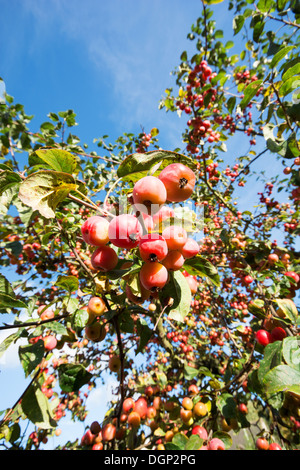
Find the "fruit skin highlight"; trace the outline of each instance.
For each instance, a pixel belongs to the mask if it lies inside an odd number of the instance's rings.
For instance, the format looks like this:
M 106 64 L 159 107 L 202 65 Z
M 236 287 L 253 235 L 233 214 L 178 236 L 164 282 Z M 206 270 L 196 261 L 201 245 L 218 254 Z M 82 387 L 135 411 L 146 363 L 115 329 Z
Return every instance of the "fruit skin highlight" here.
M 121 215 L 114 217 L 109 224 L 108 233 L 110 241 L 116 246 L 121 248 L 130 249 L 135 248 L 139 243 L 140 239 L 143 234 L 143 230 L 141 225 L 137 218 L 133 215 L 129 214 L 121 214 Z
M 184 201 L 190 197 L 193 192 L 195 186 L 196 178 L 195 173 L 190 168 L 186 166 L 181 163 L 173 163 L 164 168 L 159 175 L 159 179 L 162 181 L 166 188 L 167 194 L 167 200 L 171 202 L 180 202 Z
M 91 257 L 91 263 L 94 269 L 99 270 L 105 272 L 109 271 L 115 268 L 118 262 L 118 256 L 115 250 L 111 247 L 107 245 L 104 246 L 100 247 L 99 247 L 95 250 Z
M 168 246 L 166 240 L 160 235 L 155 233 L 151 233 L 145 235 L 141 237 L 139 244 L 139 252 L 141 257 L 143 261 L 148 262 L 146 261 L 152 262 L 161 261 L 167 256 L 168 252 Z
M 146 176 L 137 181 L 134 186 L 132 195 L 134 204 L 142 213 L 153 214 L 157 212 L 160 208 L 166 201 L 167 195 L 167 191 L 165 186 L 162 181 L 158 178 L 153 176 Z
M 164 287 L 168 280 L 168 272 L 165 266 L 160 263 L 154 263 L 148 262 L 143 264 L 140 271 L 139 275 L 140 277 L 140 281 L 144 288 L 152 292 L 156 292 Z
M 95 246 L 101 246 L 105 245 L 109 242 L 108 229 L 109 225 L 109 221 L 103 217 L 97 216 L 91 216 L 85 221 L 81 227 L 81 231 L 84 241 L 90 245 Z

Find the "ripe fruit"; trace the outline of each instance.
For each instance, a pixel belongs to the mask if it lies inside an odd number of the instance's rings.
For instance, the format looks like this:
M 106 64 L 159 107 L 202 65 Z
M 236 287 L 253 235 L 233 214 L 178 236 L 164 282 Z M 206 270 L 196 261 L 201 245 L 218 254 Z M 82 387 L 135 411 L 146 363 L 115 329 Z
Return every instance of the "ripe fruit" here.
M 52 309 L 48 308 L 46 308 L 46 305 L 41 305 L 37 310 L 38 316 L 39 314 L 42 321 L 46 320 L 50 320 L 50 319 L 54 318 L 54 312 Z
M 193 435 L 199 435 L 199 437 L 205 441 L 208 437 L 208 434 L 206 430 L 203 426 L 197 425 L 193 427 L 192 432 Z
M 108 233 L 110 241 L 116 246 L 121 248 L 130 249 L 135 248 L 138 244 L 140 239 L 143 234 L 143 230 L 141 225 L 137 218 L 133 215 L 129 214 L 121 214 L 121 215 L 114 217 L 109 224 Z
M 274 442 L 275 443 L 271 443 L 269 446 L 269 449 L 267 450 L 282 450 L 281 446 L 278 444 Z
M 92 255 L 91 259 L 91 263 L 94 269 L 106 272 L 114 269 L 118 263 L 118 256 L 116 252 L 112 247 L 105 245 L 106 246 L 99 247 L 96 249 Z
M 183 227 L 173 225 L 167 227 L 163 230 L 162 235 L 166 241 L 167 244 L 170 251 L 173 250 L 181 250 L 185 244 L 187 240 L 187 233 Z
M 207 450 L 225 450 L 225 445 L 223 441 L 218 438 L 214 438 L 210 440 L 207 446 Z
M 128 413 L 132 410 L 134 409 L 135 403 L 134 399 L 130 397 L 129 397 L 125 399 L 123 403 L 123 409 L 124 413 Z
M 189 285 L 191 292 L 192 295 L 196 294 L 196 293 L 198 289 L 198 284 L 197 280 L 194 276 L 190 275 L 186 276 L 186 278 Z
M 115 355 L 112 355 L 109 360 L 108 366 L 110 370 L 110 371 L 114 372 L 118 372 L 120 368 L 121 364 L 121 360 L 120 360 L 119 356 Z
M 268 262 L 271 264 L 274 264 L 279 261 L 279 258 L 277 254 L 276 253 L 273 253 L 269 254 L 268 258 Z
M 292 271 L 288 271 L 284 273 L 284 275 L 289 277 L 293 279 L 292 283 L 294 288 L 295 284 L 295 283 L 298 284 L 300 279 L 299 275 L 296 272 Z M 293 282 L 294 280 L 295 282 Z
M 282 328 L 280 327 L 276 327 L 272 329 L 271 333 L 272 341 L 282 341 L 287 335 L 286 331 Z
M 106 305 L 104 301 L 101 297 L 99 297 L 93 296 L 95 297 L 91 297 L 88 303 L 88 313 L 92 315 L 99 316 L 101 315 L 107 310 Z
M 201 417 L 205 417 L 208 412 L 208 410 L 206 404 L 200 401 L 196 403 L 193 410 L 196 416 Z
M 91 429 L 92 434 L 97 435 L 101 430 L 101 429 L 100 425 L 98 421 L 94 421 L 90 426 L 90 431 Z
M 261 437 L 256 440 L 256 448 L 259 450 L 267 450 L 269 449 L 269 445 L 268 441 L 264 438 Z
M 159 263 L 153 263 L 149 262 L 142 265 L 139 275 L 140 281 L 144 288 L 152 292 L 155 292 L 163 288 L 167 282 L 168 278 L 168 272 L 165 266 Z
M 54 349 L 57 345 L 57 340 L 54 335 L 49 335 L 43 338 L 44 344 L 44 348 L 48 351 L 50 351 Z
M 158 212 L 154 214 L 152 219 L 153 219 L 154 226 L 162 224 L 165 220 L 175 217 L 175 213 L 173 209 L 169 206 L 165 205 L 161 207 Z
M 140 415 L 136 411 L 132 411 L 128 416 L 128 423 L 131 427 L 136 428 L 140 426 L 141 419 Z
M 186 242 L 184 246 L 180 249 L 180 251 L 184 258 L 187 259 L 191 258 L 195 256 L 199 253 L 200 248 L 198 243 L 193 239 L 189 237 L 188 237 Z
M 116 435 L 116 425 L 115 427 L 112 423 L 108 423 L 104 425 L 102 429 L 102 440 L 105 441 L 110 441 L 114 439 Z
M 166 241 L 161 235 L 154 233 L 150 233 L 142 236 L 139 242 L 139 252 L 141 257 L 143 261 L 155 262 L 159 262 L 163 260 L 167 256 L 168 252 L 168 246 Z
M 185 260 L 182 254 L 177 250 L 173 250 L 175 251 L 169 251 L 169 252 L 165 258 L 163 259 L 162 264 L 166 267 L 168 271 L 176 271 L 180 269 L 183 265 Z
M 81 231 L 84 241 L 90 245 L 95 246 L 101 246 L 105 245 L 109 242 L 108 231 L 109 221 L 103 217 L 97 216 L 92 216 L 85 221 L 81 227 Z
M 247 406 L 243 403 L 242 403 L 238 405 L 238 408 L 239 412 L 243 414 L 244 415 L 246 415 L 248 412 Z
M 152 176 L 146 176 L 137 181 L 134 186 L 132 195 L 134 204 L 139 211 L 143 213 L 151 214 L 155 214 L 166 201 L 167 196 L 167 192 L 165 187 L 163 183 L 159 178 Z
M 255 335 L 257 341 L 260 345 L 265 346 L 270 343 L 273 342 L 273 337 L 272 339 L 271 333 L 266 330 L 261 329 L 257 331 Z
M 195 184 L 196 180 L 195 174 L 190 168 L 186 166 L 181 163 L 173 163 L 164 168 L 159 175 L 159 179 L 163 182 L 167 192 L 167 200 L 171 202 L 180 202 L 184 201 L 190 197 L 194 189 Z
M 90 340 L 94 342 L 98 342 L 103 341 L 106 335 L 106 331 L 105 327 L 98 322 L 94 322 L 94 323 L 85 327 L 85 336 Z
M 186 424 L 190 422 L 192 418 L 193 414 L 191 410 L 188 410 L 184 408 L 181 408 L 180 411 L 180 416 L 182 421 Z
M 253 281 L 253 280 L 252 276 L 248 275 L 244 277 L 244 280 L 245 284 L 250 285 Z
M 148 407 L 147 401 L 144 397 L 140 397 L 140 398 L 136 400 L 134 407 L 134 411 L 138 413 L 141 418 L 141 419 L 145 419 L 147 415 L 147 411 Z
M 192 399 L 188 397 L 184 397 L 182 401 L 182 406 L 187 410 L 192 410 L 194 405 L 193 406 L 193 401 Z

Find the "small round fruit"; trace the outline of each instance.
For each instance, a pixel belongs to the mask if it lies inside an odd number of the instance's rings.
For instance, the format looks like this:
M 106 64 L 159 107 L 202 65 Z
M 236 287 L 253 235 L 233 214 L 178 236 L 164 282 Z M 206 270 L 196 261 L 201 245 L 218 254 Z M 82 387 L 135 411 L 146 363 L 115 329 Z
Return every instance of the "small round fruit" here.
M 114 217 L 111 221 L 109 225 L 108 232 L 110 241 L 116 246 L 121 248 L 130 249 L 135 248 L 138 244 L 140 239 L 143 234 L 143 230 L 141 225 L 137 218 L 133 215 L 129 214 L 121 214 L 121 215 Z
M 44 348 L 48 351 L 50 351 L 54 349 L 57 345 L 57 340 L 54 335 L 49 335 L 43 338 L 44 345 Z
M 134 204 L 141 212 L 154 215 L 166 201 L 167 196 L 167 192 L 165 187 L 162 181 L 158 178 L 154 176 L 145 176 L 136 182 L 134 186 L 132 195 Z
M 190 197 L 194 190 L 196 180 L 195 173 L 188 167 L 180 163 L 173 163 L 164 168 L 159 175 L 159 179 L 162 181 L 165 186 L 167 193 L 167 200 L 171 202 L 181 202 L 186 200 Z
M 199 437 L 205 441 L 208 437 L 208 434 L 206 430 L 203 426 L 197 425 L 193 427 L 192 432 L 193 435 L 199 435 Z
M 204 403 L 200 401 L 194 405 L 194 409 L 193 410 L 196 416 L 201 417 L 203 417 L 207 415 L 208 411 L 207 405 Z
M 188 410 L 184 408 L 181 408 L 180 411 L 180 417 L 183 422 L 184 423 L 186 424 L 190 422 L 192 418 L 193 414 L 191 410 Z
M 118 263 L 118 256 L 116 252 L 112 247 L 105 245 L 106 246 L 99 247 L 95 250 L 91 257 L 91 264 L 95 270 L 99 270 L 103 272 L 107 272 L 114 269 Z
M 281 446 L 277 443 L 274 442 L 269 445 L 269 449 L 267 450 L 282 450 Z
M 186 242 L 185 244 L 180 250 L 181 253 L 185 259 L 189 259 L 192 258 L 198 254 L 200 249 L 199 244 L 193 239 L 189 237 L 188 237 Z
M 186 276 L 187 284 L 188 282 L 191 292 L 192 295 L 195 295 L 198 289 L 198 282 L 196 278 L 194 276 L 190 275 L 188 276 Z
M 98 421 L 93 421 L 95 422 L 92 422 L 90 426 L 90 431 L 91 429 L 92 434 L 97 435 L 101 431 L 101 427 Z
M 210 440 L 207 446 L 207 449 L 210 450 L 225 450 L 225 446 L 224 442 L 220 439 L 218 438 L 214 438 Z
M 269 445 L 268 441 L 264 438 L 261 437 L 256 440 L 256 448 L 259 450 L 267 450 L 269 449 Z
M 111 372 L 118 372 L 121 366 L 121 361 L 118 355 L 112 355 L 109 360 L 109 361 L 108 365 Z
M 141 420 L 140 414 L 135 411 L 133 411 L 128 415 L 128 419 L 127 421 L 129 425 L 133 428 L 137 428 L 140 426 Z
M 194 405 L 193 402 L 193 400 L 189 397 L 184 397 L 182 401 L 182 405 L 185 409 L 190 410 L 192 410 Z
M 148 407 L 147 400 L 143 397 L 141 397 L 137 399 L 135 403 L 134 410 L 136 412 L 140 415 L 141 419 L 145 419 L 147 415 L 147 411 Z
M 124 412 L 124 413 L 128 413 L 134 409 L 135 403 L 134 399 L 130 397 L 129 397 L 124 400 L 122 408 Z
M 91 297 L 88 303 L 88 309 L 87 309 L 89 314 L 97 316 L 101 316 L 107 309 L 106 305 L 103 299 L 100 297 L 92 296 L 94 297 Z
M 163 231 L 162 235 L 165 239 L 167 244 L 170 251 L 173 250 L 181 250 L 185 244 L 187 240 L 187 234 L 186 230 L 182 227 L 174 225 L 166 227 Z
M 281 327 L 276 327 L 271 330 L 272 341 L 282 341 L 285 337 L 286 339 L 287 334 L 285 330 Z
M 103 217 L 97 216 L 92 216 L 85 221 L 81 227 L 81 231 L 84 241 L 90 245 L 95 246 L 101 246 L 106 245 L 109 241 L 108 233 L 109 221 Z
M 168 246 L 166 241 L 161 235 L 154 233 L 150 233 L 142 236 L 139 242 L 139 252 L 141 257 L 143 261 L 148 262 L 146 261 L 153 262 L 159 262 L 163 260 L 167 256 L 168 252 Z
M 180 251 L 176 250 L 173 251 L 169 251 L 169 252 L 165 258 L 163 259 L 162 264 L 166 267 L 168 271 L 175 271 L 180 270 L 186 260 L 184 258 Z
M 152 292 L 156 292 L 161 289 L 165 286 L 168 280 L 168 272 L 165 266 L 160 263 L 153 263 L 149 262 L 142 265 L 139 275 L 140 281 L 144 288 Z
M 270 332 L 266 330 L 260 329 L 255 334 L 256 341 L 260 344 L 260 345 L 265 346 L 270 343 L 274 341 Z
M 102 437 L 103 441 L 110 441 L 114 439 L 116 435 L 116 426 L 111 423 L 108 423 L 104 425 L 102 429 Z
M 94 322 L 94 323 L 85 327 L 85 335 L 88 340 L 95 342 L 99 342 L 104 340 L 106 335 L 106 331 L 105 327 L 98 322 Z
M 152 218 L 153 220 L 154 226 L 158 226 L 164 222 L 164 221 L 175 217 L 175 213 L 173 208 L 169 206 L 165 205 L 161 207 L 158 212 L 154 214 Z

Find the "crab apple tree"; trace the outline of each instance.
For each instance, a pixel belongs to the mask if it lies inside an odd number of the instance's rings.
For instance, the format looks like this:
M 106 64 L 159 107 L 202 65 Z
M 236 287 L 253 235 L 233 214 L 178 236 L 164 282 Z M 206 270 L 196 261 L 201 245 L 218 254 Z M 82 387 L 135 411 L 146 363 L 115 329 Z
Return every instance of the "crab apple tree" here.
M 166 89 L 158 105 L 161 111 L 182 119 L 178 137 L 181 144 L 176 150 L 166 150 L 158 128 L 126 133 L 110 143 L 105 135 L 88 145 L 72 133 L 77 120 L 74 110 L 51 112 L 37 130 L 23 106 L 7 93 L 0 103 L 0 265 L 0 292 L 1 334 L 0 357 L 15 348 L 24 374 L 24 391 L 0 416 L 0 449 L 39 450 L 51 445 L 56 449 L 119 451 L 146 450 L 172 452 L 239 449 L 260 450 L 297 450 L 300 446 L 299 297 L 300 286 L 299 227 L 300 178 L 299 115 L 299 1 L 200 0 L 201 9 L 186 38 L 189 43 L 172 75 L 174 87 Z M 98 390 L 105 412 L 96 418 L 89 418 L 89 397 Z M 64 423 L 80 422 L 81 435 L 73 441 L 64 432 Z

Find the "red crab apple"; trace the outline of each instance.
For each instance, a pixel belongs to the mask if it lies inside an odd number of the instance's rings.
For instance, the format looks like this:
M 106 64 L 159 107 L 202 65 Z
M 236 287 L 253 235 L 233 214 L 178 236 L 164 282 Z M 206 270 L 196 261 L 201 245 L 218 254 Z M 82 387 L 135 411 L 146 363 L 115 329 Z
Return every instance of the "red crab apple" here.
M 196 180 L 195 173 L 190 168 L 186 166 L 181 163 L 173 163 L 164 168 L 159 174 L 159 178 L 163 183 L 166 189 L 167 193 L 167 200 L 171 202 L 181 202 L 186 200 L 190 197 L 194 190 Z
M 44 348 L 48 351 L 50 351 L 54 349 L 57 345 L 57 339 L 52 335 L 48 335 L 43 338 L 44 344 Z
M 206 430 L 203 426 L 197 425 L 193 427 L 192 432 L 193 435 L 199 435 L 199 437 L 205 441 L 208 437 L 208 434 Z
M 261 329 L 257 331 L 255 335 L 257 341 L 260 345 L 265 346 L 270 343 L 274 341 L 273 340 L 271 333 L 269 331 L 262 329 Z
M 133 428 L 138 428 L 140 425 L 141 419 L 140 415 L 136 411 L 132 411 L 128 416 L 128 420 L 127 421 L 129 425 Z
M 49 320 L 53 318 L 54 318 L 54 312 L 52 309 L 48 308 L 46 308 L 46 305 L 42 305 L 38 308 L 37 312 L 43 322 L 45 320 Z
M 188 275 L 187 277 L 186 275 L 186 279 L 189 285 L 191 292 L 192 295 L 195 295 L 198 289 L 198 283 L 197 279 L 193 276 L 192 275 Z
M 147 262 L 149 263 L 144 263 L 140 270 L 139 277 L 141 283 L 145 289 L 154 292 L 158 291 L 164 287 L 168 280 L 168 272 L 165 266 L 160 263 L 155 263 Z
M 282 341 L 287 335 L 286 331 L 281 327 L 276 327 L 272 329 L 271 332 L 272 341 Z
M 110 271 L 114 269 L 118 263 L 118 256 L 116 252 L 112 247 L 105 245 L 106 246 L 99 247 L 95 250 L 91 257 L 91 263 L 94 269 L 99 270 L 105 272 Z
M 115 217 L 110 221 L 108 232 L 110 241 L 116 246 L 121 248 L 130 249 L 135 248 L 138 244 L 140 239 L 143 234 L 143 230 L 141 225 L 137 218 L 131 214 L 122 214 Z
M 122 408 L 124 412 L 124 413 L 128 413 L 134 409 L 135 403 L 134 399 L 130 397 L 129 397 L 124 400 Z
M 132 195 L 134 204 L 139 211 L 148 214 L 155 214 L 166 201 L 167 196 L 167 192 L 165 186 L 162 181 L 158 178 L 154 176 L 145 176 L 136 182 L 134 186 Z
M 176 250 L 174 250 L 168 252 L 167 256 L 163 259 L 162 264 L 166 267 L 168 271 L 175 271 L 180 270 L 186 260 L 184 258 L 180 251 Z
M 182 227 L 174 225 L 172 225 L 167 227 L 163 230 L 162 235 L 166 241 L 166 242 L 168 246 L 169 250 L 181 250 L 185 244 L 187 240 L 187 234 L 186 230 Z
M 224 442 L 220 439 L 218 438 L 214 438 L 210 440 L 207 446 L 207 449 L 210 450 L 225 450 L 225 446 Z
M 200 248 L 198 243 L 193 239 L 189 237 L 188 237 L 186 242 L 184 246 L 180 249 L 180 251 L 185 259 L 193 258 L 195 256 L 199 253 Z
M 147 411 L 148 407 L 147 400 L 143 397 L 141 397 L 137 399 L 135 403 L 134 410 L 136 412 L 140 415 L 141 419 L 145 419 L 147 415 Z
M 156 262 L 156 261 L 160 262 L 167 256 L 168 252 L 168 246 L 166 240 L 160 235 L 156 233 L 149 233 L 142 236 L 139 242 L 139 252 L 141 257 L 143 261 Z
M 169 206 L 165 205 L 161 207 L 158 212 L 153 215 L 152 219 L 153 219 L 154 226 L 162 224 L 165 220 L 176 217 L 175 216 L 175 213 L 173 208 Z
M 102 429 L 102 437 L 103 441 L 110 441 L 114 439 L 116 435 L 116 426 L 115 426 L 111 423 L 106 423 Z
M 85 221 L 81 227 L 81 231 L 84 241 L 90 245 L 95 246 L 101 246 L 106 245 L 109 241 L 108 233 L 109 221 L 103 217 L 97 216 L 91 216 Z
M 256 440 L 256 448 L 259 450 L 267 450 L 269 449 L 269 445 L 268 441 L 264 438 L 261 437 Z
M 281 446 L 277 443 L 274 442 L 269 445 L 269 449 L 267 450 L 282 450 Z
M 298 284 L 300 279 L 299 275 L 296 272 L 292 271 L 288 271 L 284 273 L 284 275 L 289 277 L 293 279 L 294 280 L 296 284 Z M 294 285 L 294 284 L 293 282 L 293 287 L 298 287 Z

